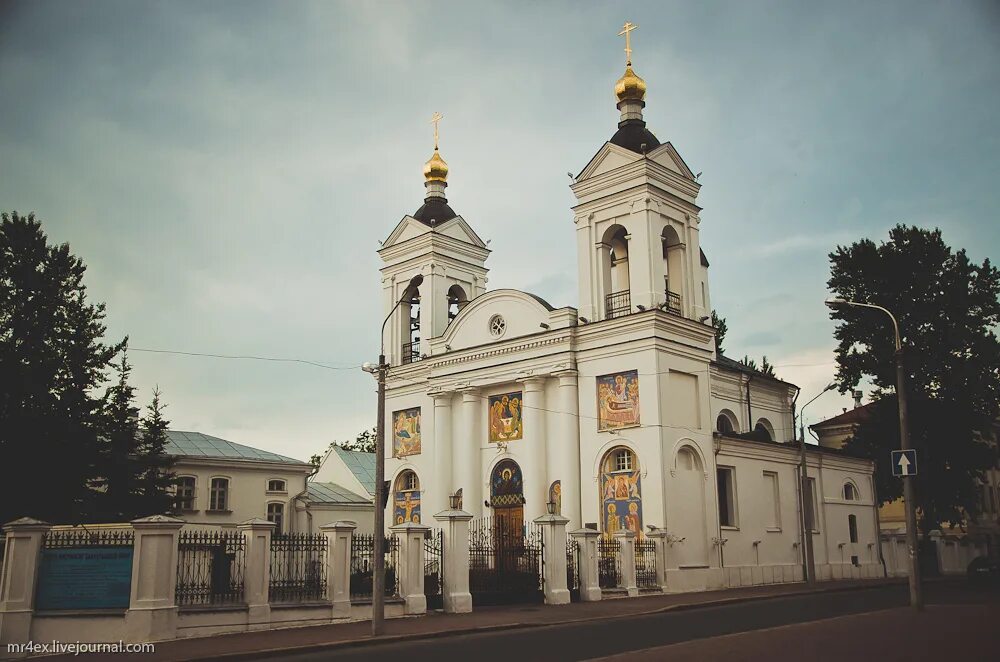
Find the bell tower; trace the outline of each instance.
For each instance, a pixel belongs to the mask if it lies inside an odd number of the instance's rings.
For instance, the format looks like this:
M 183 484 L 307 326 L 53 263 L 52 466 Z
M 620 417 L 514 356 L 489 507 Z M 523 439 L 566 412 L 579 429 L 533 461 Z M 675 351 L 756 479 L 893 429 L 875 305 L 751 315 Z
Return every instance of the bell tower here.
M 575 179 L 570 188 L 579 202 L 573 209 L 577 234 L 580 316 L 590 321 L 609 319 L 656 308 L 697 321 L 709 314 L 707 261 L 699 249 L 699 206 L 695 203 L 701 185 L 670 142 L 661 144 L 643 120 L 647 85 L 632 69 L 631 33 L 639 26 L 626 22 L 618 36 L 625 36 L 626 69 L 614 87 L 620 118 L 617 131 Z
M 425 192 L 424 204 L 414 213 L 403 217 L 378 251 L 382 261 L 383 315 L 392 314 L 383 339 L 389 365 L 402 365 L 416 362 L 430 353 L 429 340 L 442 334 L 453 319 L 470 300 L 485 292 L 488 270 L 484 263 L 490 251 L 464 219 L 452 210 L 445 195 L 449 167 L 440 154 L 438 128 L 442 115 L 435 113 L 430 122 L 434 125 L 434 152 L 423 168 Z

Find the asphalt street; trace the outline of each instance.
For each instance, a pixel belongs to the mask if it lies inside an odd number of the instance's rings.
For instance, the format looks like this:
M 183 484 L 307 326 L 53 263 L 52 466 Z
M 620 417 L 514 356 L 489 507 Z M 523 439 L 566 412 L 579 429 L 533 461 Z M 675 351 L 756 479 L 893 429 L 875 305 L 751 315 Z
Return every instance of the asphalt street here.
M 824 620 L 834 625 L 843 616 L 892 610 L 905 615 L 908 596 L 905 584 L 853 591 L 785 597 L 587 622 L 441 637 L 427 640 L 387 643 L 292 654 L 272 653 L 257 659 L 296 661 L 341 660 L 389 661 L 396 662 L 400 659 L 472 660 L 476 662 L 524 662 L 528 660 L 586 660 L 613 656 L 632 651 L 642 651 L 641 659 L 663 659 L 670 646 L 696 640 L 723 641 L 726 636 L 806 623 L 820 634 L 824 631 Z M 925 628 L 946 611 L 950 618 L 971 622 L 978 618 L 995 619 L 1000 610 L 1000 594 L 953 584 L 928 584 L 926 590 L 927 613 L 921 616 L 920 626 Z M 771 658 L 782 659 L 779 637 L 771 637 L 768 649 Z M 990 628 L 994 651 L 998 643 L 995 628 Z M 525 607 L 526 612 L 544 607 Z M 866 636 L 880 637 L 877 631 Z M 968 610 L 958 616 L 957 609 Z

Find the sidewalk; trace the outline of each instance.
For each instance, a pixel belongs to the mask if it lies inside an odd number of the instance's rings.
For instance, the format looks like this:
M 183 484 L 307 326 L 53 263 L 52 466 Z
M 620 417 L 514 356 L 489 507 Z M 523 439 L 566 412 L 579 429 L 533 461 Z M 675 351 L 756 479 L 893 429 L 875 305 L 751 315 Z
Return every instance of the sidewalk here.
M 142 660 L 177 661 L 221 658 L 236 661 L 279 650 L 302 652 L 321 649 L 368 645 L 392 641 L 424 639 L 481 631 L 534 627 L 592 620 L 603 620 L 664 611 L 808 593 L 866 589 L 905 583 L 905 579 L 874 579 L 870 580 L 821 582 L 811 590 L 803 583 L 760 586 L 693 593 L 661 594 L 558 606 L 522 605 L 495 607 L 479 607 L 471 614 L 430 613 L 425 616 L 390 619 L 385 622 L 385 635 L 372 639 L 370 621 L 364 621 L 254 632 L 239 633 L 157 642 L 155 654 L 141 654 Z M 46 660 L 81 659 L 70 655 L 46 656 Z M 98 655 L 86 655 L 88 660 L 99 659 Z

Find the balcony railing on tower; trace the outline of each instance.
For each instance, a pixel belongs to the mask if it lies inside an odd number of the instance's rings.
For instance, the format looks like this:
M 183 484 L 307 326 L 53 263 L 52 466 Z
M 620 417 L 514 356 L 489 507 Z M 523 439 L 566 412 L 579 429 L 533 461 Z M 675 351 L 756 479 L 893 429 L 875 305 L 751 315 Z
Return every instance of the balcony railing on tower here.
M 421 359 L 419 347 L 419 340 L 412 342 L 403 344 L 402 349 L 401 364 L 409 364 L 420 360 Z
M 615 292 L 606 295 L 605 300 L 606 319 L 612 319 L 631 314 L 630 293 L 627 289 L 623 291 Z
M 680 314 L 681 312 L 681 295 L 666 289 L 666 310 L 672 312 Z

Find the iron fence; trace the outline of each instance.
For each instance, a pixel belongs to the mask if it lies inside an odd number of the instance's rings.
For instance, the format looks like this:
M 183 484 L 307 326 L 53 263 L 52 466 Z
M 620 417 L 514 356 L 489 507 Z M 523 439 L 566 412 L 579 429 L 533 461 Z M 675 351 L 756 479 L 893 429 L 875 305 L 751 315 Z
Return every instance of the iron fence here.
M 566 552 L 567 586 L 571 594 L 571 598 L 575 600 L 579 598 L 580 580 L 579 574 L 580 562 L 580 548 L 577 540 L 571 538 L 567 539 Z
M 374 563 L 374 534 L 353 534 L 351 544 L 351 559 L 350 592 L 352 600 L 370 600 L 373 595 Z M 399 539 L 394 535 L 386 536 L 384 553 L 385 563 L 385 585 L 384 594 L 388 597 L 398 595 L 398 585 Z
M 470 590 L 475 604 L 495 604 L 538 601 L 542 600 L 543 580 L 543 542 L 541 532 L 536 528 L 502 516 L 478 518 L 470 523 Z
M 620 541 L 610 536 L 600 536 L 598 540 L 598 556 L 599 586 L 603 589 L 618 588 L 621 584 Z
M 86 547 L 131 547 L 134 543 L 134 531 L 130 529 L 107 529 L 89 530 L 82 528 L 51 530 L 44 535 L 42 549 L 60 549 Z
M 637 587 L 641 589 L 655 589 L 659 588 L 659 583 L 657 575 L 655 542 L 648 539 L 636 539 L 635 544 L 635 559 L 636 581 Z
M 211 605 L 241 603 L 244 597 L 245 537 L 239 531 L 206 531 L 192 530 L 181 532 L 179 537 L 176 600 L 179 606 Z
M 627 289 L 622 291 L 610 293 L 605 296 L 605 301 L 606 319 L 611 319 L 631 314 L 630 293 Z
M 666 310 L 676 313 L 681 313 L 681 295 L 677 293 L 666 290 Z
M 438 609 L 443 608 L 443 584 L 444 560 L 443 529 L 432 529 L 426 533 L 423 543 L 424 547 L 424 591 L 429 609 Z
M 271 537 L 269 600 L 273 602 L 303 602 L 323 600 L 326 598 L 327 585 L 327 558 L 328 548 L 327 537 L 323 534 L 290 533 L 276 535 Z

